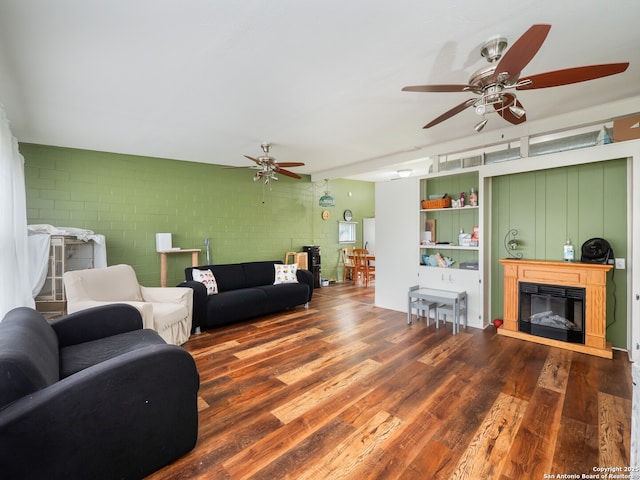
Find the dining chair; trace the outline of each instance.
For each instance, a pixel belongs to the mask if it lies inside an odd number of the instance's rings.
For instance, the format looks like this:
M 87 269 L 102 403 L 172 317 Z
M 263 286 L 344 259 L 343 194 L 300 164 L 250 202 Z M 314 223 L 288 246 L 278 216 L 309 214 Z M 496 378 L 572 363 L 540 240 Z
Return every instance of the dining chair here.
M 355 271 L 355 264 L 353 256 L 353 248 L 349 247 L 341 249 L 342 258 L 343 266 L 343 283 L 348 279 L 353 280 L 356 278 Z
M 362 278 L 365 287 L 368 287 L 371 279 L 375 277 L 375 266 L 370 264 L 371 260 L 367 249 L 354 249 L 355 267 L 356 275 L 356 279 Z

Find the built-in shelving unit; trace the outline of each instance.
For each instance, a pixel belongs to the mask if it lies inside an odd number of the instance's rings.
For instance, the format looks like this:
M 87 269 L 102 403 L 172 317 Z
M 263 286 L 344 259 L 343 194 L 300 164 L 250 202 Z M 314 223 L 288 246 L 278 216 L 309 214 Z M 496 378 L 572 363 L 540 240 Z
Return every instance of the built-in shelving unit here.
M 459 234 L 463 232 L 470 235 L 474 228 L 479 229 L 479 222 L 480 206 L 468 206 L 470 192 L 472 188 L 478 193 L 478 173 L 477 171 L 458 174 L 448 174 L 424 178 L 420 180 L 420 193 L 421 199 L 429 199 L 432 195 L 442 196 L 447 195 L 457 202 L 463 192 L 466 197 L 466 206 L 428 209 L 419 208 L 421 238 L 419 240 L 420 256 L 419 260 L 421 265 L 425 265 L 424 255 L 434 255 L 440 252 L 453 260 L 452 268 L 460 268 L 460 265 L 479 264 L 478 255 L 480 244 L 471 246 L 459 244 Z M 427 231 L 430 231 L 431 241 L 429 240 Z
M 482 264 L 482 232 L 481 228 L 482 212 L 482 189 L 479 183 L 478 170 L 455 174 L 449 173 L 431 175 L 419 180 L 420 200 L 427 200 L 433 195 L 442 196 L 446 194 L 454 200 L 458 200 L 463 191 L 466 198 L 465 206 L 427 209 L 418 207 L 418 220 L 420 228 L 418 277 L 420 286 L 443 289 L 463 289 L 467 291 L 468 299 L 468 325 L 481 328 L 484 326 L 481 264 Z M 454 262 L 448 267 L 426 265 L 425 257 L 438 254 L 442 257 L 447 257 Z M 475 228 L 479 235 L 478 244 L 471 246 L 459 244 L 459 233 L 471 234 Z M 478 196 L 478 206 L 468 206 L 469 195 L 473 187 Z M 432 242 L 428 242 L 427 231 L 431 232 Z

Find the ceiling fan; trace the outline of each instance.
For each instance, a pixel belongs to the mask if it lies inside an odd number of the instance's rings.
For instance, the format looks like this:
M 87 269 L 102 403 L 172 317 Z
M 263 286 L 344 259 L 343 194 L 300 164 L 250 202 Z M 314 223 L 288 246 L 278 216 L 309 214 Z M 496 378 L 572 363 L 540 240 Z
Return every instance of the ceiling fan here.
M 534 24 L 503 54 L 508 42 L 504 37 L 497 36 L 488 40 L 481 49 L 481 54 L 490 64 L 473 73 L 467 84 L 446 84 L 406 86 L 401 91 L 424 92 L 472 92 L 479 96 L 468 99 L 439 116 L 427 124 L 422 128 L 429 128 L 473 106 L 477 114 L 482 116 L 482 120 L 473 127 L 479 133 L 487 123 L 485 115 L 490 107 L 505 120 L 516 125 L 526 121 L 526 111 L 515 95 L 514 90 L 528 90 L 560 86 L 587 81 L 624 72 L 628 68 L 629 62 L 586 66 L 563 69 L 520 78 L 521 71 L 534 57 L 544 42 L 551 27 L 547 24 Z
M 264 178 L 264 184 L 269 184 L 273 180 L 277 181 L 278 179 L 276 173 L 285 175 L 299 180 L 301 176 L 282 167 L 294 167 L 303 166 L 306 164 L 299 162 L 279 162 L 273 157 L 269 155 L 271 144 L 269 143 L 262 143 L 261 146 L 264 154 L 256 158 L 247 155 L 243 155 L 248 159 L 251 160 L 256 164 L 249 167 L 239 167 L 242 168 L 252 168 L 258 170 L 253 178 L 254 182 Z

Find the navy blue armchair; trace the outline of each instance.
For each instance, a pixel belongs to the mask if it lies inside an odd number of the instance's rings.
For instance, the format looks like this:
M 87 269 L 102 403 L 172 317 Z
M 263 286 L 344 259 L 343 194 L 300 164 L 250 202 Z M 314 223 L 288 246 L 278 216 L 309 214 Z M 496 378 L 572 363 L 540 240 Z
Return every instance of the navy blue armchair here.
M 198 429 L 197 397 L 199 378 L 192 356 L 179 346 L 169 345 L 153 330 L 142 328 L 142 319 L 136 308 L 123 304 L 114 304 L 80 311 L 49 324 L 36 310 L 19 307 L 7 313 L 0 325 L 0 471 L 3 478 L 70 478 L 113 479 L 142 478 L 176 459 L 195 447 Z

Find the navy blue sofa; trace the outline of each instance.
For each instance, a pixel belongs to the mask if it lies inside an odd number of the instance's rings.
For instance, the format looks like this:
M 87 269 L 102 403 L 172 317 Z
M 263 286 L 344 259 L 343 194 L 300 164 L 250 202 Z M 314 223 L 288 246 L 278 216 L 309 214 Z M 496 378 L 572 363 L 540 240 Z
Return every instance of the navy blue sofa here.
M 140 313 L 131 305 L 116 304 L 88 309 L 64 317 L 49 324 L 38 311 L 23 307 L 11 310 L 0 323 L 0 477 L 7 479 L 140 479 L 177 459 L 195 446 L 198 432 L 197 394 L 199 387 L 199 377 L 193 357 L 181 347 L 169 345 L 153 330 L 143 329 Z
M 298 283 L 286 283 L 275 285 L 275 264 L 282 265 L 282 261 L 257 261 L 251 262 L 191 267 L 185 269 L 186 280 L 177 286 L 193 288 L 194 292 L 193 299 L 193 328 L 211 328 L 281 311 L 301 305 L 307 306 L 313 295 L 313 274 L 309 270 L 297 269 Z M 202 283 L 193 280 L 192 270 L 211 270 L 217 282 L 219 293 L 208 295 L 206 288 Z

